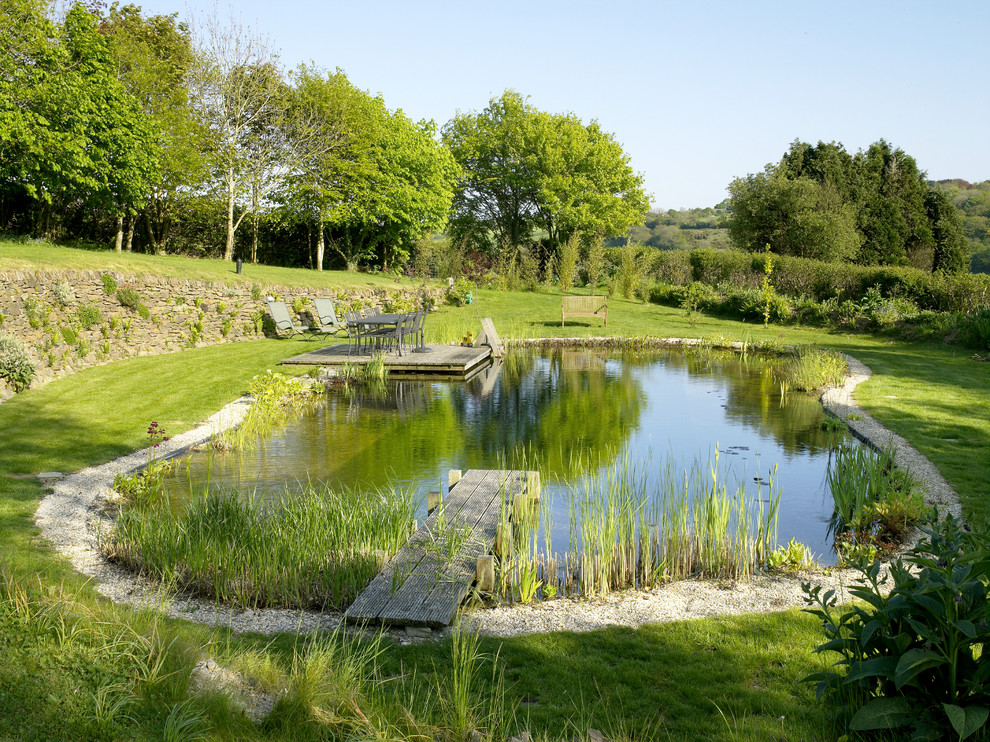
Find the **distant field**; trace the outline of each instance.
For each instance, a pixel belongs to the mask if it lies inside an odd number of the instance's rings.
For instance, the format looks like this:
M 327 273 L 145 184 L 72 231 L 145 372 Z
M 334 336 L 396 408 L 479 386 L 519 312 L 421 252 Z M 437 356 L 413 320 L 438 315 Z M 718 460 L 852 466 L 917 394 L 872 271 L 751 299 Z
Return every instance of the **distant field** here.
M 360 288 L 393 287 L 399 285 L 392 276 L 380 274 L 351 273 L 339 271 L 322 271 L 258 265 L 244 263 L 240 276 L 236 273 L 234 263 L 218 259 L 199 259 L 168 255 L 153 255 L 62 247 L 43 243 L 21 243 L 0 240 L 0 270 L 26 270 L 42 268 L 85 270 L 118 271 L 123 273 L 157 275 L 175 278 L 208 280 L 229 283 L 256 283 L 286 286 L 303 286 L 317 288 Z M 413 279 L 403 279 L 402 283 L 409 284 Z

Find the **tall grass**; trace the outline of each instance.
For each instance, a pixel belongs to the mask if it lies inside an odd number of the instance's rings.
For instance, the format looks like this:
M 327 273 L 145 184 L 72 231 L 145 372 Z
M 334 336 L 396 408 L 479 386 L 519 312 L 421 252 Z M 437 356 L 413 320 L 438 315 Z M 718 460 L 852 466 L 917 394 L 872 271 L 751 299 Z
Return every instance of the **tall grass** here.
M 525 510 L 504 508 L 501 527 L 512 520 L 512 538 L 507 540 L 510 548 L 502 555 L 498 592 L 503 599 L 527 601 L 541 586 L 544 595 L 600 596 L 615 590 L 650 587 L 660 582 L 691 577 L 746 578 L 759 568 L 776 546 L 779 490 L 775 488 L 772 472 L 765 487 L 761 481 L 754 490 L 741 485 L 730 487 L 719 472 L 717 448 L 714 457 L 681 469 L 669 454 L 662 466 L 663 475 L 657 480 L 647 473 L 655 465 L 651 457 L 637 462 L 625 454 L 605 467 L 602 473 L 585 477 L 568 492 L 569 551 L 555 553 L 549 534 L 553 531 L 552 506 Z M 543 553 L 538 553 L 536 534 L 542 513 Z
M 848 372 L 848 365 L 841 355 L 834 351 L 814 346 L 801 345 L 797 348 L 795 354 L 785 361 L 778 370 L 778 379 L 781 386 L 782 393 L 788 390 L 807 391 L 815 391 L 829 386 L 836 387 L 842 384 Z
M 261 437 L 269 435 L 280 426 L 295 412 L 302 409 L 310 400 L 314 399 L 314 390 L 319 388 L 309 386 L 302 379 L 290 378 L 269 370 L 263 375 L 255 376 L 249 384 L 249 392 L 252 397 L 253 402 L 244 419 L 237 428 L 211 435 L 211 446 L 218 451 L 238 450 Z
M 230 492 L 200 494 L 180 503 L 165 494 L 122 508 L 111 531 L 100 536 L 100 547 L 108 557 L 135 570 L 219 601 L 251 607 L 345 608 L 377 573 L 385 560 L 405 543 L 412 529 L 416 503 L 410 493 L 398 491 L 337 491 L 312 487 L 274 499 L 246 497 Z
M 834 458 L 830 461 L 827 477 L 834 504 L 834 509 L 829 528 L 838 543 L 854 547 L 873 547 L 890 549 L 898 545 L 912 525 L 920 519 L 924 511 L 923 501 L 909 472 L 895 468 L 893 457 L 893 447 L 889 447 L 879 452 L 865 446 L 842 446 L 835 450 Z

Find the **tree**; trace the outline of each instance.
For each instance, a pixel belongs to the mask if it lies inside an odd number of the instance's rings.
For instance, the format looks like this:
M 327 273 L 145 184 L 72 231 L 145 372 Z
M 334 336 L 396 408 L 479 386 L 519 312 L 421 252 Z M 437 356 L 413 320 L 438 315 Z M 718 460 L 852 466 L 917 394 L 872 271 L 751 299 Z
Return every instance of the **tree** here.
M 168 242 L 173 213 L 181 190 L 199 190 L 206 179 L 205 132 L 199 127 L 190 102 L 189 78 L 194 58 L 189 30 L 175 15 L 143 17 L 138 6 L 113 3 L 103 27 L 118 63 L 118 76 L 128 90 L 139 102 L 159 146 L 141 216 L 150 250 L 157 253 L 165 249 Z M 137 213 L 131 208 L 126 246 L 129 251 Z M 118 250 L 122 240 L 118 230 Z M 121 216 L 118 229 L 124 229 Z
M 317 268 L 322 270 L 325 233 L 329 238 L 329 245 L 343 258 L 348 269 L 355 270 L 359 262 L 376 259 L 386 270 L 395 262 L 407 259 L 412 245 L 427 232 L 443 230 L 451 204 L 457 167 L 450 154 L 437 144 L 433 122 L 412 122 L 400 111 L 390 112 L 382 99 L 355 89 L 341 71 L 326 76 L 303 66 L 295 74 L 296 105 L 311 112 L 328 145 L 302 163 L 302 167 L 289 180 L 283 202 L 297 204 L 315 217 L 317 232 Z
M 227 261 L 233 259 L 236 231 L 246 216 L 257 214 L 272 192 L 307 161 L 327 146 L 313 118 L 297 115 L 301 109 L 291 107 L 291 91 L 274 54 L 265 43 L 231 19 L 226 26 L 221 26 L 217 17 L 207 17 L 198 38 L 198 59 L 192 74 L 193 106 L 209 134 L 216 183 L 225 202 L 226 218 L 226 237 L 223 256 Z
M 516 248 L 533 240 L 534 229 L 544 230 L 552 255 L 557 253 L 560 243 L 576 232 L 618 235 L 641 219 L 649 206 L 640 175 L 634 174 L 620 145 L 594 122 L 585 126 L 575 116 L 543 113 L 529 105 L 516 91 L 508 90 L 479 114 L 457 114 L 443 129 L 443 140 L 463 170 L 454 203 L 453 227 L 458 233 L 475 235 L 476 241 L 490 247 L 494 244 L 506 244 Z
M 0 107 L 0 136 L 4 141 L 0 171 L 39 203 L 37 231 L 49 232 L 53 204 L 73 201 L 117 213 L 129 203 L 139 202 L 146 190 L 157 147 L 137 101 L 117 79 L 117 68 L 106 37 L 99 31 L 97 18 L 79 3 L 71 7 L 60 27 L 44 18 L 42 5 L 17 1 L 1 26 L 4 38 L 11 41 L 12 57 L 3 63 L 3 83 L 10 95 Z
M 819 142 L 816 147 L 796 140 L 778 164 L 767 165 L 763 173 L 735 179 L 729 186 L 733 210 L 727 226 L 735 245 L 757 251 L 769 243 L 775 252 L 828 260 L 854 261 L 864 264 L 911 264 L 928 270 L 965 270 L 965 248 L 958 215 L 948 202 L 940 201 L 911 156 L 881 140 L 851 157 L 840 144 Z

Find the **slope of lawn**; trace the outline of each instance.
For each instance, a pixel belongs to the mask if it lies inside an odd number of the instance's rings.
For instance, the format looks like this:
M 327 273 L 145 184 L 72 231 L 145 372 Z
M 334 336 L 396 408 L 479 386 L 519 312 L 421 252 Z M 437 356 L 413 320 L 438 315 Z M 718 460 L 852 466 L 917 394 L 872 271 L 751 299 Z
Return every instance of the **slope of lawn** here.
M 31 518 L 43 491 L 32 475 L 42 471 L 71 471 L 144 446 L 147 423 L 156 419 L 171 434 L 190 427 L 245 391 L 249 379 L 313 345 L 302 340 L 260 340 L 127 360 L 84 370 L 0 404 L 0 690 L 0 739 L 160 739 L 188 715 L 191 729 L 214 739 L 333 739 L 352 706 L 371 719 L 400 719 L 402 705 L 426 709 L 422 697 L 442 696 L 450 675 L 450 641 L 403 646 L 385 642 L 377 662 L 386 684 L 366 672 L 355 679 L 335 669 L 312 687 L 311 706 L 282 704 L 260 730 L 231 711 L 225 701 L 206 695 L 186 701 L 190 666 L 206 651 L 267 678 L 290 677 L 290 687 L 308 687 L 298 659 L 307 637 L 230 635 L 189 622 L 161 620 L 108 604 L 39 539 Z M 514 712 L 513 729 L 530 729 L 538 738 L 564 739 L 589 726 L 639 739 L 830 739 L 830 729 L 811 689 L 797 680 L 821 666 L 810 650 L 821 639 L 814 619 L 793 611 L 624 629 L 481 641 L 481 651 L 497 659 L 506 679 L 505 702 Z M 481 290 L 472 306 L 442 309 L 430 316 L 427 328 L 433 339 L 451 339 L 480 328 L 479 317 L 490 316 L 505 336 L 687 336 L 784 343 L 818 342 L 858 356 L 875 371 L 856 396 L 868 410 L 931 457 L 962 496 L 966 515 L 976 526 L 987 513 L 987 463 L 990 459 L 990 368 L 949 347 L 894 343 L 868 335 L 840 335 L 807 328 L 769 328 L 612 299 L 607 330 L 596 320 L 571 320 L 561 329 L 559 295 Z M 450 702 L 435 701 L 432 711 L 415 711 L 435 738 L 452 738 Z M 487 661 L 477 671 L 472 697 L 483 703 L 501 697 Z M 130 688 L 136 699 L 112 714 L 107 709 L 108 689 Z M 353 685 L 340 701 L 327 713 L 329 686 Z M 29 601 L 15 599 L 22 592 L 42 606 L 32 611 Z M 312 272 L 298 271 L 298 285 L 305 285 Z M 0 246 L 0 269 L 6 266 L 4 247 Z
M 237 274 L 233 262 L 220 259 L 194 259 L 173 255 L 155 255 L 64 247 L 42 242 L 14 242 L 0 239 L 0 270 L 68 269 L 75 270 L 116 271 L 126 274 L 143 275 L 148 274 L 182 279 L 216 281 L 232 284 L 238 283 L 335 289 L 393 287 L 397 285 L 393 277 L 384 274 L 350 273 L 342 271 L 321 271 L 243 263 L 242 274 Z

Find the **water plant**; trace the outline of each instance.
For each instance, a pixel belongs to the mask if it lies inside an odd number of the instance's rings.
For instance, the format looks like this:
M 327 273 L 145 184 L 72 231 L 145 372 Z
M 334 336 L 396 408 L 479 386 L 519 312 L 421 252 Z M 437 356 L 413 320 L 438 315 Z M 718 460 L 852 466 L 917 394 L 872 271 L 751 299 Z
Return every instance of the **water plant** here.
M 100 536 L 100 547 L 108 557 L 139 572 L 218 601 L 248 607 L 346 608 L 368 581 L 379 572 L 383 552 L 389 556 L 404 544 L 412 529 L 415 500 L 409 492 L 394 490 L 352 491 L 310 486 L 299 492 L 288 492 L 270 499 L 229 492 L 201 492 L 184 499 L 170 495 L 163 489 L 121 508 L 112 530 Z
M 880 452 L 865 446 L 843 445 L 836 449 L 827 473 L 827 479 L 834 502 L 834 509 L 829 530 L 847 555 L 851 555 L 850 547 L 871 546 L 882 550 L 891 550 L 899 544 L 911 526 L 924 515 L 924 503 L 909 472 L 895 467 L 893 448 L 889 446 Z
M 836 352 L 813 345 L 809 346 L 798 346 L 793 355 L 785 361 L 777 371 L 779 381 L 782 388 L 804 391 L 814 391 L 829 386 L 840 386 L 848 371 L 848 365 L 842 356 Z
M 244 446 L 247 442 L 269 433 L 285 422 L 293 413 L 301 409 L 313 396 L 316 387 L 310 387 L 300 379 L 290 378 L 269 370 L 265 374 L 253 377 L 248 387 L 254 402 L 244 419 L 236 429 L 224 431 L 211 436 L 211 446 L 217 451 L 227 451 L 236 450 Z

